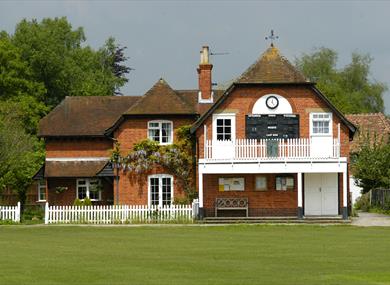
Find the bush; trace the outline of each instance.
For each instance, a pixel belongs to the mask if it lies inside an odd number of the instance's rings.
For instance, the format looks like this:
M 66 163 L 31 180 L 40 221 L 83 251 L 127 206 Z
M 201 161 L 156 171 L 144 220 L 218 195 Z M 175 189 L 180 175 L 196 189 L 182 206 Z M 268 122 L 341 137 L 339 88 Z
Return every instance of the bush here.
M 91 200 L 88 198 L 83 199 L 85 200 L 81 200 L 77 198 L 74 201 L 73 206 L 91 206 L 93 205 Z
M 356 201 L 354 207 L 356 210 L 360 210 L 366 212 L 368 212 L 370 209 L 371 208 L 369 195 L 367 192 L 366 194 L 362 194 Z
M 45 212 L 44 214 L 44 209 L 40 206 L 26 206 L 22 215 L 22 220 L 41 220 L 44 218 Z

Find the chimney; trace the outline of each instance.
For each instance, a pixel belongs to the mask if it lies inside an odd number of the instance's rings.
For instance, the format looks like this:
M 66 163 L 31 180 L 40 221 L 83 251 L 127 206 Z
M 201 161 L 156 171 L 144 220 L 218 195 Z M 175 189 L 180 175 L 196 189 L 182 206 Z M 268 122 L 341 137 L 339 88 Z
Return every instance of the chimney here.
M 211 72 L 213 65 L 209 63 L 209 47 L 207 46 L 203 46 L 201 51 L 200 52 L 200 63 L 198 68 L 197 69 L 199 81 L 198 84 L 199 84 L 198 103 L 213 103 L 212 81 Z

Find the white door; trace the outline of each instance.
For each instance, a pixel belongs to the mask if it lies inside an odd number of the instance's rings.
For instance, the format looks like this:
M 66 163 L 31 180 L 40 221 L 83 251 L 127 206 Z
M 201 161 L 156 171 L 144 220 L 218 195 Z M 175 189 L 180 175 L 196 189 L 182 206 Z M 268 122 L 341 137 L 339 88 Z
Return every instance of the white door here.
M 222 113 L 224 114 L 213 114 L 213 130 L 212 153 L 212 157 L 216 159 L 230 159 L 234 158 L 235 152 L 234 148 L 235 134 L 235 114 L 228 114 Z
M 312 215 L 338 215 L 338 177 L 337 173 L 313 173 L 305 174 L 304 189 L 305 187 L 304 200 L 304 207 L 305 215 L 309 216 Z

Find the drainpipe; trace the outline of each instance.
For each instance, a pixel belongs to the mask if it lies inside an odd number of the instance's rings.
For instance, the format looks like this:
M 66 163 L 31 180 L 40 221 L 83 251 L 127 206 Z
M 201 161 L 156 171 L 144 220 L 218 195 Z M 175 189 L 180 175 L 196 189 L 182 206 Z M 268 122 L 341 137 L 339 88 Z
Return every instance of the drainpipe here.
M 119 177 L 120 179 L 119 174 L 119 165 L 120 167 L 119 162 L 116 166 L 115 164 L 116 172 L 116 197 L 115 201 L 116 200 L 115 204 L 118 205 L 119 205 Z

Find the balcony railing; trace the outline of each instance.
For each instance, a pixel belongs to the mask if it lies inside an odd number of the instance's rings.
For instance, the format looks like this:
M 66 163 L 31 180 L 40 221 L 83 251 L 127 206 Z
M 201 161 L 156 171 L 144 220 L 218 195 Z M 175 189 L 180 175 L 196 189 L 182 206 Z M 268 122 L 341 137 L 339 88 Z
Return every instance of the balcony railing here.
M 275 160 L 298 159 L 315 159 L 336 158 L 340 158 L 340 141 L 336 138 L 322 138 L 322 139 L 299 138 L 297 139 L 263 139 L 259 140 L 253 139 L 237 139 L 233 141 L 220 141 L 206 140 L 204 150 L 204 159 L 209 160 Z

